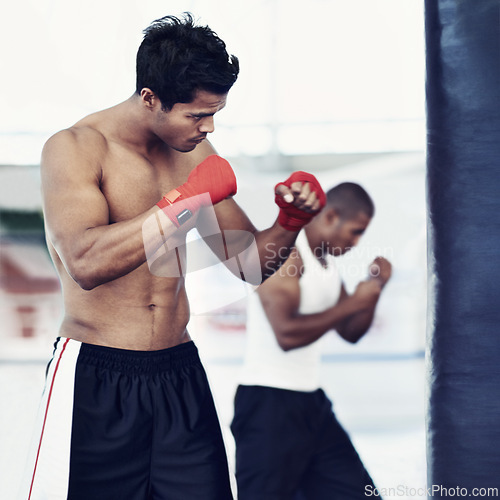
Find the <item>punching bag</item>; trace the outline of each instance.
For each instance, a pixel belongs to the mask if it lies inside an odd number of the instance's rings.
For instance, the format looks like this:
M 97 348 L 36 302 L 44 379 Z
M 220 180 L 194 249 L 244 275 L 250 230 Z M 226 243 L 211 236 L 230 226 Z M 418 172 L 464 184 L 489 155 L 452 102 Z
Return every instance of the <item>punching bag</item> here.
M 500 497 L 500 173 L 500 0 L 425 0 L 425 13 L 427 73 L 426 83 L 427 103 L 427 176 L 429 284 L 427 350 L 429 402 L 427 413 L 427 444 L 428 488 L 434 498 L 466 496 Z

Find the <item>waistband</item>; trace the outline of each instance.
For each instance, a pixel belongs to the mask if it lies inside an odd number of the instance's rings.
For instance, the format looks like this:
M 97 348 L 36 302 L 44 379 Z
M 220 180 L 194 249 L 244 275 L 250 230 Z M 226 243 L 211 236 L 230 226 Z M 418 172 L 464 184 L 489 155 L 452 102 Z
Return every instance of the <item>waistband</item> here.
M 81 343 L 77 362 L 101 367 L 109 370 L 129 373 L 142 374 L 151 374 L 170 371 L 174 371 L 186 366 L 190 366 L 201 363 L 198 352 L 198 350 L 193 341 L 189 341 L 163 350 L 145 351 L 129 350 L 85 343 Z M 58 344 L 66 340 L 63 338 L 58 338 Z M 78 342 L 70 339 L 69 342 Z

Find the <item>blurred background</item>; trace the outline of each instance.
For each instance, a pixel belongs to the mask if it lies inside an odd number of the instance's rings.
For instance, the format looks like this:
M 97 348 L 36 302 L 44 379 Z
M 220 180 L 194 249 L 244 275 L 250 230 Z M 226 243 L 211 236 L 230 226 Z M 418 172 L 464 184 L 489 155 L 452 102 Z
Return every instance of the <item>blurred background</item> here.
M 240 58 L 241 72 L 224 110 L 216 116 L 216 130 L 209 138 L 220 154 L 230 160 L 238 176 L 239 190 L 236 199 L 260 230 L 270 225 L 277 214 L 272 187 L 295 170 L 312 171 L 327 189 L 342 181 L 357 181 L 373 196 L 377 215 L 357 248 L 337 261 L 348 290 L 367 275 L 368 264 L 379 254 L 393 262 L 393 276 L 383 293 L 372 328 L 357 345 L 346 344 L 332 332 L 324 337 L 323 386 L 332 399 L 337 416 L 349 432 L 361 456 L 385 498 L 424 498 L 425 476 L 425 391 L 424 366 L 426 297 L 424 28 L 423 2 L 415 0 L 262 0 L 248 3 L 241 0 L 120 0 L 78 2 L 71 0 L 21 0 L 6 6 L 0 20 L 0 51 L 4 75 L 0 82 L 0 402 L 0 481 L 6 500 L 15 497 L 44 380 L 45 365 L 50 358 L 62 312 L 59 283 L 45 246 L 40 192 L 39 159 L 43 143 L 54 133 L 73 124 L 83 116 L 126 100 L 135 90 L 135 57 L 145 26 L 158 17 L 190 11 L 200 23 L 209 25 L 226 42 L 228 50 Z M 245 347 L 246 298 L 254 290 L 229 276 L 222 267 L 216 266 L 188 275 L 188 291 L 194 308 L 189 328 L 198 345 L 210 379 L 224 431 L 231 467 L 235 448 L 228 427 L 232 417 L 232 402 Z

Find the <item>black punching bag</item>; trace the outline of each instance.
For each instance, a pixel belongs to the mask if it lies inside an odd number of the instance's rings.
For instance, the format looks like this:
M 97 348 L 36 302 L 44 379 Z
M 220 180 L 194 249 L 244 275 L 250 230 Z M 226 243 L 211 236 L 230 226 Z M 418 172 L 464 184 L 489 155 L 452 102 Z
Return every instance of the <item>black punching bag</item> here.
M 434 498 L 478 496 L 500 497 L 500 174 L 500 0 L 425 0 L 427 70 L 427 175 L 429 254 L 428 361 L 429 398 L 427 429 L 428 489 L 433 488 Z

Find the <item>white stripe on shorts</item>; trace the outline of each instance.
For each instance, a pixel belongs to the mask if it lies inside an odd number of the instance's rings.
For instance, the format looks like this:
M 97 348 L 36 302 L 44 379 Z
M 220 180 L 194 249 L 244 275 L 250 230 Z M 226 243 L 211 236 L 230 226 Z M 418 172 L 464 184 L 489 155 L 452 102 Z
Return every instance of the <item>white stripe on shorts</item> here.
M 76 364 L 82 342 L 60 337 L 49 368 L 38 414 L 26 469 L 20 494 L 19 500 L 66 500 L 68 491 L 70 456 L 75 374 Z

